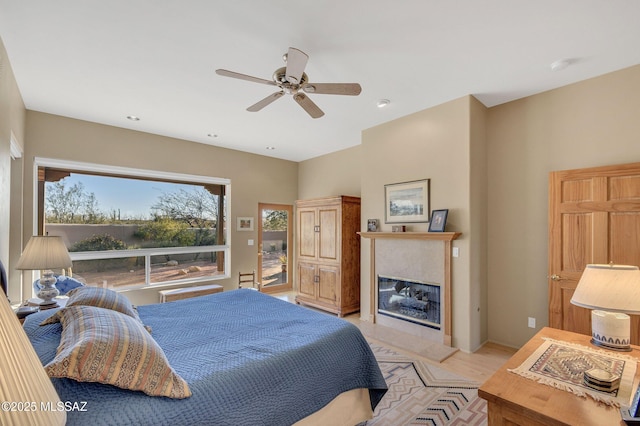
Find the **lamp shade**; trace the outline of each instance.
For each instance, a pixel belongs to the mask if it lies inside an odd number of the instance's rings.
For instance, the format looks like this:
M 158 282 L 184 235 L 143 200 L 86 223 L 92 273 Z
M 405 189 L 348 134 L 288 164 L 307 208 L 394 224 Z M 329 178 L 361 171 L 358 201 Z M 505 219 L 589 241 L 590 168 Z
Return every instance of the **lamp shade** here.
M 589 264 L 584 271 L 571 300 L 571 304 L 590 309 L 594 309 L 631 314 L 640 314 L 640 270 L 637 266 L 621 265 Z
M 61 237 L 57 236 L 32 236 L 28 242 L 16 266 L 17 270 L 42 270 L 62 268 L 68 268 L 72 266 L 72 261 Z
M 60 399 L 50 379 L 15 314 L 11 308 L 6 297 L 2 296 L 0 300 L 0 365 L 2 376 L 0 383 L 0 401 L 3 405 L 0 411 L 0 425 L 7 426 L 40 425 L 44 426 L 55 425 L 64 425 L 66 421 L 66 414 L 64 410 L 60 410 Z

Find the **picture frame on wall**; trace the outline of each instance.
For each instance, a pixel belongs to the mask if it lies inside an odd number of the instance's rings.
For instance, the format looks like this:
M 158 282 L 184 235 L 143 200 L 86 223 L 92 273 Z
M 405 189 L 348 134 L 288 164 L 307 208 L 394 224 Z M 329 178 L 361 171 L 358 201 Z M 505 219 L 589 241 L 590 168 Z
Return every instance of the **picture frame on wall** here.
M 433 210 L 431 218 L 429 225 L 428 232 L 444 232 L 445 230 L 448 213 L 448 209 L 442 209 L 438 210 Z
M 253 231 L 254 229 L 254 218 L 252 217 L 237 217 L 237 231 Z
M 419 180 L 385 185 L 385 223 L 413 223 L 428 222 L 430 215 L 430 179 Z

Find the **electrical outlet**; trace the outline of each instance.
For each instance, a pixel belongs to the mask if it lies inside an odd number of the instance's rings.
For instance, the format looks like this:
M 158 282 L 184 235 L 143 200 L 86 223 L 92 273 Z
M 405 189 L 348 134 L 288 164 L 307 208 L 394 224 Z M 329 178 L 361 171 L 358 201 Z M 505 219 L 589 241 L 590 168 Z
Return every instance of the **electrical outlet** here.
M 531 328 L 535 328 L 536 326 L 536 319 L 532 317 L 528 317 L 528 327 Z
M 452 256 L 456 258 L 459 257 L 459 248 L 457 247 L 453 247 L 452 250 Z

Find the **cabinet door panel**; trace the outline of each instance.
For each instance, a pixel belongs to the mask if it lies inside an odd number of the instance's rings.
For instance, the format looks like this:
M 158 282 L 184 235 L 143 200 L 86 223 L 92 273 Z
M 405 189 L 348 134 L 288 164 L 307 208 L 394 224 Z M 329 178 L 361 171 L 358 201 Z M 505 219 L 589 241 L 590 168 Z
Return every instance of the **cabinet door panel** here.
M 337 267 L 321 265 L 318 268 L 319 281 L 318 288 L 318 300 L 323 302 L 337 305 L 339 301 L 338 298 L 338 290 L 340 281 L 339 270 Z
M 340 240 L 338 235 L 339 229 L 339 212 L 337 206 L 325 209 L 319 209 L 319 223 L 320 227 L 319 240 L 319 258 L 323 260 L 336 261 L 339 255 L 338 250 L 338 244 Z
M 298 242 L 299 250 L 299 256 L 314 259 L 316 256 L 316 234 L 315 230 L 316 222 L 316 215 L 314 209 L 302 210 L 302 209 L 298 211 L 299 227 L 299 238 Z
M 316 293 L 317 285 L 315 281 L 316 271 L 316 267 L 314 264 L 310 264 L 299 262 L 298 266 L 299 294 L 312 298 L 316 299 Z

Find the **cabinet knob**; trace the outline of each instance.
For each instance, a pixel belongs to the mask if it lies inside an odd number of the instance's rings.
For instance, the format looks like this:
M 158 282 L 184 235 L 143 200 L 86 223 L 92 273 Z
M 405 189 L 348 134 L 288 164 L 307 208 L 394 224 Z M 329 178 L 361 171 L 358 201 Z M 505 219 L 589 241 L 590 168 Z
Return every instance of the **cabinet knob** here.
M 314 226 L 314 232 L 320 232 L 320 227 L 321 226 L 318 225 Z
M 319 283 L 320 279 L 319 275 L 315 275 L 314 278 L 314 283 Z

